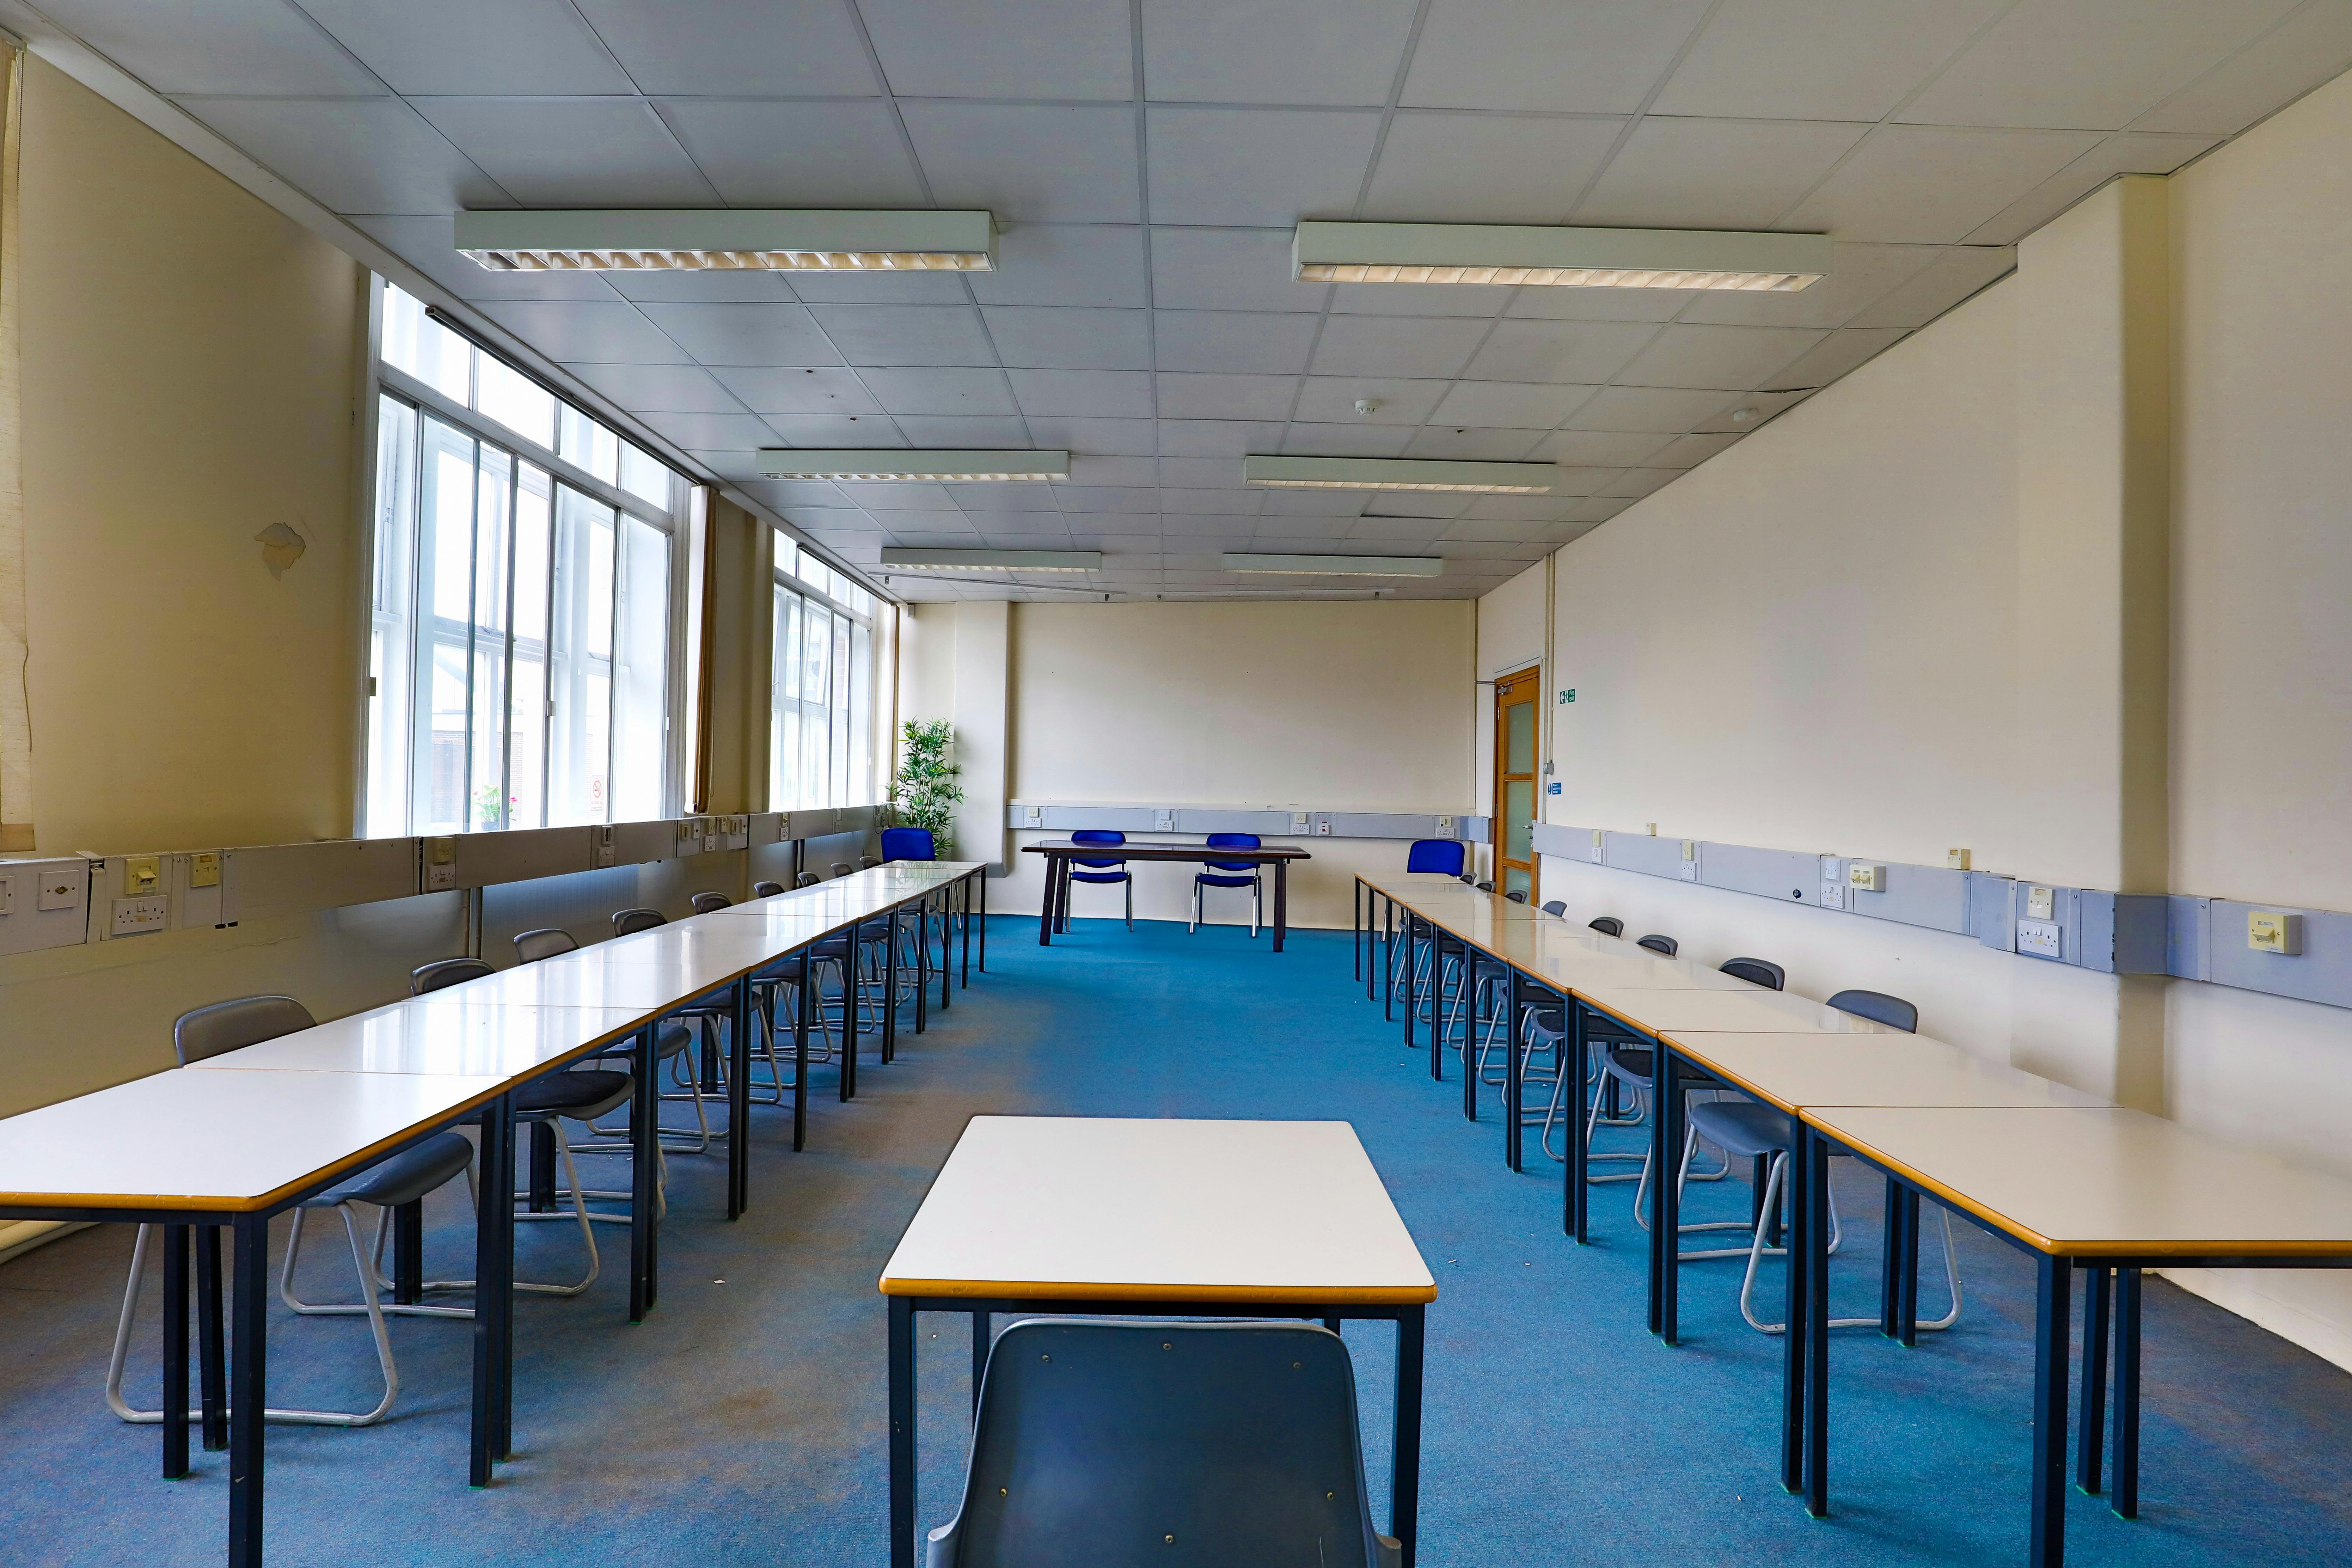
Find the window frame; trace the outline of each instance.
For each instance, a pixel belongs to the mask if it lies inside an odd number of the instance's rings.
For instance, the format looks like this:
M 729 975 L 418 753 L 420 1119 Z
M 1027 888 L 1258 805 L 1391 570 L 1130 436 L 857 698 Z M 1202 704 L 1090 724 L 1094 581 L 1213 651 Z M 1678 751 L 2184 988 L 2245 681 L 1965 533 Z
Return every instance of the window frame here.
M 883 798 L 887 762 L 876 733 L 876 694 L 885 678 L 874 666 L 887 636 L 880 624 L 885 602 L 781 527 L 769 528 L 770 577 L 767 613 L 770 628 L 768 727 L 768 809 L 778 811 L 810 810 L 878 805 Z M 835 789 L 830 764 L 834 738 L 845 726 L 851 746 L 863 742 L 867 752 L 864 793 L 873 798 L 803 802 L 791 780 L 783 780 L 777 749 L 779 708 L 783 701 L 775 674 L 783 653 L 774 643 L 777 596 L 781 592 L 798 595 L 804 603 L 793 624 L 801 629 L 795 660 L 805 656 L 805 605 L 814 605 L 829 611 L 836 626 L 845 623 L 851 629 L 845 637 L 837 631 L 828 637 L 825 702 L 828 762 L 826 795 L 848 795 L 847 786 Z M 864 612 L 799 574 L 796 564 L 803 553 L 827 568 L 833 575 L 866 594 L 873 606 Z M 840 667 L 847 671 L 843 708 L 837 715 L 831 696 L 843 679 L 836 666 L 845 643 L 852 664 Z M 804 719 L 812 706 L 804 696 L 790 699 Z M 779 543 L 793 544 L 794 565 L 787 567 Z M 856 710 L 862 685 L 866 710 L 862 726 Z M 861 640 L 865 648 L 864 669 L 854 668 Z M 777 797 L 780 779 L 785 784 L 785 800 Z

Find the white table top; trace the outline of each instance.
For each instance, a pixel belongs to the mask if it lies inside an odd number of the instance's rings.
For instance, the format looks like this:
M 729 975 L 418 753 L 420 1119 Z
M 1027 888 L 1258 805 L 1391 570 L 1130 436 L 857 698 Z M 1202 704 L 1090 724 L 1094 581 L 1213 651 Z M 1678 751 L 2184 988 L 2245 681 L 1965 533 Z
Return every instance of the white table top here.
M 352 1016 L 227 1053 L 191 1066 L 191 1071 L 285 1070 L 478 1077 L 503 1080 L 628 1040 L 644 1018 L 643 1009 L 500 1005 L 458 999 L 455 989 Z
M 2080 1257 L 2352 1256 L 2352 1183 L 2290 1167 L 2278 1160 L 2145 1113 L 2119 1109 L 1834 1108 L 1807 1108 L 1803 1120 L 1918 1182 L 1922 1186 L 2042 1252 Z
M 1334 1302 L 1428 1302 L 1437 1296 L 1434 1282 L 1350 1124 L 1340 1121 L 1256 1121 L 975 1116 L 968 1124 L 882 1273 L 884 1294 L 949 1297 Z
M 299 1185 L 365 1164 L 381 1150 L 425 1124 L 490 1100 L 505 1087 L 503 1079 L 418 1074 L 173 1069 L 0 1121 L 0 1204 L 237 1212 L 266 1208 Z
M 2032 1108 L 2100 1108 L 2111 1102 L 2004 1064 L 1990 1062 L 1944 1042 L 1896 1032 L 1860 1035 L 1812 1033 L 1709 1033 L 1668 1030 L 1667 1038 L 1685 1054 L 1753 1096 L 1787 1111 L 1811 1106 L 1960 1106 Z
M 1867 1034 L 1901 1033 L 1863 1018 L 1790 994 L 1774 992 L 1737 981 L 1733 990 L 1641 989 L 1625 986 L 1578 987 L 1578 995 L 1647 1033 L 1709 1032 Z

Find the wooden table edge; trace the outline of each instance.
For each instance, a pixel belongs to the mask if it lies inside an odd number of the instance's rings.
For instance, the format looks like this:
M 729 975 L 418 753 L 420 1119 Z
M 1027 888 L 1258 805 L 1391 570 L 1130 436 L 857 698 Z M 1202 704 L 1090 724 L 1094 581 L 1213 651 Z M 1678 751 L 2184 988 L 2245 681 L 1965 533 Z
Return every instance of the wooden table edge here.
M 1171 1284 L 1150 1285 L 1013 1280 L 995 1281 L 899 1279 L 885 1275 L 879 1280 L 879 1291 L 886 1296 L 965 1299 L 1237 1302 L 1244 1301 L 1307 1305 L 1331 1303 L 1400 1305 L 1427 1303 L 1438 1298 L 1437 1285 L 1391 1287 L 1338 1286 L 1324 1288 Z

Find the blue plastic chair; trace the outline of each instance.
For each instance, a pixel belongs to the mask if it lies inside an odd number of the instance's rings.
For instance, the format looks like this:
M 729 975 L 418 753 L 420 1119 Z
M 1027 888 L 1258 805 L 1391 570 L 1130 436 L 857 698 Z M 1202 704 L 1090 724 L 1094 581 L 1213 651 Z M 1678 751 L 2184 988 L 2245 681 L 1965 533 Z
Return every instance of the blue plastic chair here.
M 1251 935 L 1254 939 L 1259 934 L 1263 908 L 1262 864 L 1257 862 L 1225 862 L 1211 860 L 1194 879 L 1192 915 L 1187 932 L 1195 931 L 1203 919 L 1203 889 L 1212 888 L 1250 889 L 1252 895 Z M 1242 833 L 1217 833 L 1209 835 L 1206 842 L 1209 848 L 1254 849 L 1263 847 L 1259 836 Z
M 928 1535 L 926 1568 L 1092 1568 L 1097 1564 L 1150 1563 L 1159 1568 L 1394 1568 L 1402 1559 L 1399 1542 L 1378 1535 L 1370 1521 L 1350 1358 L 1339 1336 L 1318 1326 L 1271 1322 L 1170 1322 L 1039 1319 L 1014 1323 L 995 1339 L 984 1370 L 963 1494 L 956 1519 Z
M 1071 881 L 1107 885 L 1123 884 L 1126 888 L 1124 918 L 1127 930 L 1132 931 L 1132 879 L 1124 858 L 1076 857 L 1067 874 Z M 1121 847 L 1126 841 L 1123 832 L 1112 830 L 1076 830 L 1069 836 L 1074 844 L 1087 846 Z M 1066 900 L 1063 917 L 1066 930 L 1068 914 Z M 1078 870 L 1078 867 L 1094 868 L 1090 870 Z
M 1448 839 L 1415 840 L 1410 847 L 1405 870 L 1409 873 L 1433 873 L 1460 878 L 1465 870 L 1465 847 L 1461 841 Z
M 931 830 L 919 827 L 898 826 L 883 829 L 880 835 L 881 858 L 885 863 L 898 861 L 932 861 L 938 858 L 935 841 Z

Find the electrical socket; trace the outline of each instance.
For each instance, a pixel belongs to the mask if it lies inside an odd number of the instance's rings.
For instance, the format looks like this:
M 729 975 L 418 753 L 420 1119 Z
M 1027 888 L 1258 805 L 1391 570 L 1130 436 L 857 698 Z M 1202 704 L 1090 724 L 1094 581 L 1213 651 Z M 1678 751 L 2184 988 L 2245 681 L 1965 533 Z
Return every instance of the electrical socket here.
M 166 898 L 162 893 L 134 897 L 120 898 L 113 900 L 110 935 L 118 937 L 163 931 L 166 927 L 168 913 Z
M 123 887 L 126 894 L 133 897 L 156 893 L 162 889 L 161 858 L 156 856 L 138 856 L 125 858 Z
M 43 873 L 37 894 L 37 906 L 39 910 L 58 910 L 76 909 L 81 905 L 83 881 L 69 873 L 54 869 Z

